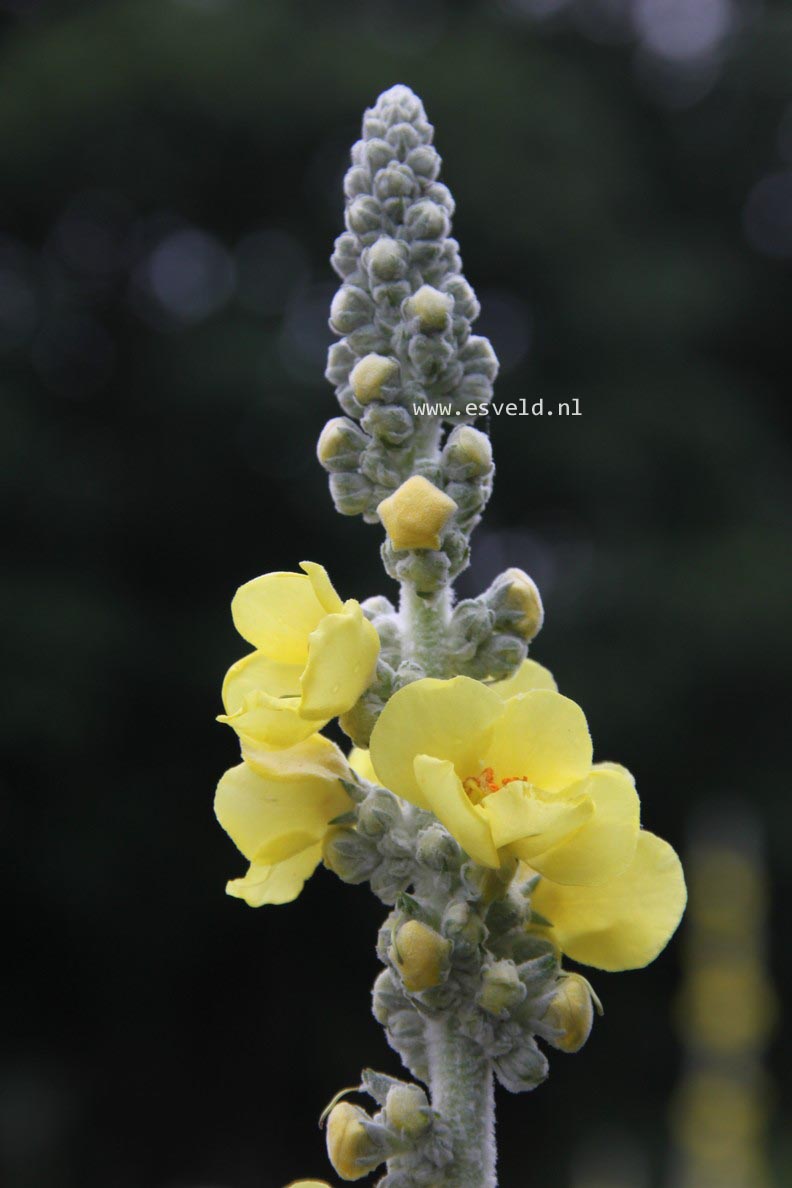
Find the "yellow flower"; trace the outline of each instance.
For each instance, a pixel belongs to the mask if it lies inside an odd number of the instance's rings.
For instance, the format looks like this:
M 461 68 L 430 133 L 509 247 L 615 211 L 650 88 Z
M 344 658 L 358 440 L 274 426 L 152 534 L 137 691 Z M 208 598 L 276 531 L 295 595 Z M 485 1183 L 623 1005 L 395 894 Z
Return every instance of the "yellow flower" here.
M 222 689 L 225 713 L 217 719 L 232 726 L 240 737 L 245 755 L 250 748 L 289 748 L 316 732 L 331 718 L 350 709 L 371 682 L 379 652 L 378 634 L 355 599 L 342 603 L 322 566 L 303 561 L 303 573 L 268 573 L 241 586 L 231 605 L 236 630 L 257 649 L 230 667 Z
M 489 686 L 462 676 L 449 680 L 424 679 L 402 688 L 387 704 L 372 734 L 370 757 L 379 782 L 411 802 L 434 813 L 475 861 L 492 869 L 517 858 L 543 877 L 533 895 L 534 908 L 551 923 L 553 939 L 572 958 L 607 970 L 647 964 L 664 947 L 680 919 L 686 896 L 679 859 L 665 842 L 639 830 L 639 801 L 631 775 L 615 763 L 592 764 L 592 745 L 583 711 L 557 692 L 549 672 L 528 660 L 514 678 Z
M 439 549 L 441 540 L 441 534 L 457 508 L 457 503 L 422 475 L 412 475 L 397 490 L 378 505 L 377 511 L 393 546 L 396 550 L 415 549 Z
M 217 786 L 215 810 L 218 820 L 250 864 L 247 874 L 226 884 L 228 894 L 246 901 L 251 906 L 287 903 L 296 898 L 322 858 L 323 840 L 332 828 L 330 822 L 352 806 L 341 781 L 350 775 L 345 759 L 335 745 L 318 733 L 286 750 L 259 752 L 250 760 L 227 771 Z

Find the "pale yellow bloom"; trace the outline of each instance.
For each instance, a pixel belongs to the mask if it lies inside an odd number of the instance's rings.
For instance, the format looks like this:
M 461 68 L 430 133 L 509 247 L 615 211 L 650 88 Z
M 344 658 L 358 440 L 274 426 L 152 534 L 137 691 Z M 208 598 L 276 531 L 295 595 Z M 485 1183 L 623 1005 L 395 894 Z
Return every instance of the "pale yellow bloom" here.
M 247 875 L 227 883 L 227 892 L 253 906 L 287 903 L 296 898 L 322 858 L 322 848 L 332 820 L 352 807 L 341 781 L 350 775 L 345 759 L 336 746 L 320 735 L 315 735 L 286 750 L 261 752 L 226 772 L 217 786 L 215 810 L 218 820 L 250 864 Z
M 415 549 L 438 549 L 440 545 L 440 535 L 457 508 L 456 502 L 423 476 L 413 474 L 391 495 L 378 505 L 377 511 L 393 546 L 396 550 Z
M 476 862 L 491 869 L 518 858 L 543 877 L 533 895 L 534 908 L 551 922 L 555 942 L 573 958 L 608 970 L 646 964 L 664 947 L 679 921 L 686 897 L 680 864 L 670 846 L 649 834 L 640 833 L 638 796 L 631 775 L 615 763 L 592 764 L 592 745 L 583 711 L 556 691 L 549 673 L 529 660 L 514 677 L 490 687 L 465 677 L 420 680 L 401 689 L 388 702 L 372 734 L 370 757 L 379 782 L 418 806 L 432 811 Z
M 238 591 L 231 605 L 236 630 L 257 649 L 230 667 L 223 686 L 224 714 L 218 719 L 232 726 L 240 737 L 245 755 L 249 749 L 292 747 L 321 728 L 330 718 L 350 710 L 372 680 L 379 652 L 378 634 L 356 600 L 341 601 L 322 566 L 304 561 L 303 574 L 274 572 L 245 583 Z

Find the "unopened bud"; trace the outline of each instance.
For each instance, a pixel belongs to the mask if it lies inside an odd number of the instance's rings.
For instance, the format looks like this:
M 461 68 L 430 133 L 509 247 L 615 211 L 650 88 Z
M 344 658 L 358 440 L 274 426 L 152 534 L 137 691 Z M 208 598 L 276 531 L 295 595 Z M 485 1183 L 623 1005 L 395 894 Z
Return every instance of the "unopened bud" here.
M 331 472 L 340 472 L 354 470 L 358 467 L 361 453 L 367 443 L 366 435 L 348 418 L 336 417 L 327 422 L 320 435 L 317 445 L 317 457 L 324 468 Z
M 391 829 L 400 816 L 399 804 L 391 792 L 383 789 L 377 789 L 369 794 L 358 810 L 358 827 L 359 831 L 369 837 L 378 837 L 383 835 Z
M 379 504 L 377 511 L 395 550 L 420 549 L 438 550 L 440 546 L 440 535 L 458 507 L 453 500 L 422 475 L 412 475 L 394 493 Z
M 406 268 L 406 254 L 405 245 L 391 238 L 383 236 L 374 243 L 369 250 L 368 258 L 369 268 L 376 278 L 385 281 L 397 279 L 404 275 Z
M 543 623 L 544 613 L 542 602 L 537 586 L 525 572 L 518 568 L 510 568 L 499 577 L 488 592 L 488 599 L 494 606 L 498 617 L 503 620 L 502 625 L 518 634 L 526 641 L 532 640 L 540 630 Z
M 470 426 L 460 426 L 451 433 L 443 451 L 443 460 L 447 474 L 455 481 L 463 481 L 488 474 L 492 470 L 493 458 L 491 442 L 486 434 Z
M 561 1034 L 546 1037 L 551 1044 L 562 1051 L 570 1053 L 578 1051 L 585 1043 L 591 1031 L 593 1020 L 593 1005 L 591 991 L 586 979 L 577 974 L 571 973 L 562 978 L 546 1012 L 542 1021 Z
M 431 1114 L 427 1096 L 418 1085 L 399 1084 L 392 1087 L 388 1092 L 385 1105 L 385 1113 L 388 1124 L 397 1130 L 411 1137 L 416 1137 L 425 1132 L 431 1124 Z
M 377 864 L 378 855 L 373 843 L 353 829 L 339 829 L 328 832 L 323 847 L 323 863 L 344 881 L 351 884 L 359 884 L 368 878 Z
M 389 954 L 391 960 L 398 970 L 405 988 L 410 991 L 422 991 L 440 985 L 450 951 L 450 942 L 441 937 L 435 930 L 417 920 L 408 920 L 396 933 Z
M 435 331 L 445 329 L 448 324 L 450 312 L 453 306 L 453 298 L 428 285 L 424 285 L 407 301 L 407 312 L 409 316 L 417 317 L 422 331 Z
M 441 871 L 450 869 L 455 865 L 459 865 L 461 854 L 459 845 L 439 822 L 435 822 L 423 830 L 419 835 L 416 850 L 416 856 L 419 862 L 435 870 Z
M 364 1111 L 348 1102 L 340 1102 L 331 1111 L 327 1119 L 327 1130 L 326 1137 L 328 1157 L 338 1175 L 347 1182 L 362 1179 L 383 1162 L 383 1153 L 372 1140 L 367 1132 L 365 1124 L 371 1120 Z
M 330 311 L 330 325 L 338 334 L 348 334 L 369 322 L 373 311 L 373 306 L 370 296 L 360 287 L 345 283 L 336 293 L 332 301 Z
M 477 1000 L 482 1009 L 498 1017 L 502 1017 L 508 1013 L 526 997 L 526 989 L 520 980 L 516 965 L 511 960 L 501 960 L 494 963 L 484 970 L 481 989 Z
M 398 369 L 398 363 L 393 359 L 372 352 L 360 359 L 353 369 L 350 375 L 350 382 L 356 398 L 360 404 L 364 405 L 380 397 L 382 386 L 394 377 Z

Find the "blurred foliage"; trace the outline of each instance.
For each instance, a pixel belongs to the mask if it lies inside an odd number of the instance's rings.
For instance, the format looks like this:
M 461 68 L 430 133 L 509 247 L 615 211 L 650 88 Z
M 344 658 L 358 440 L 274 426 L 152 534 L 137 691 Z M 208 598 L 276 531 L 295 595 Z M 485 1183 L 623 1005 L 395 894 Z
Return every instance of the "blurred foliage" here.
M 335 517 L 312 448 L 334 401 L 322 376 L 333 278 L 326 260 L 341 223 L 340 177 L 364 107 L 396 80 L 415 87 L 437 127 L 467 272 L 484 305 L 480 325 L 504 360 L 498 399 L 581 400 L 579 418 L 494 419 L 497 489 L 460 590 L 473 593 L 509 563 L 531 571 L 544 591 L 548 621 L 534 652 L 587 709 L 600 759 L 615 755 L 637 772 L 646 825 L 681 845 L 690 807 L 738 792 L 757 808 L 770 838 L 775 976 L 783 998 L 792 976 L 784 932 L 790 901 L 784 703 L 792 648 L 788 372 L 792 202 L 789 197 L 791 26 L 783 4 L 735 6 L 730 36 L 694 62 L 648 61 L 627 25 L 607 25 L 618 5 L 541 3 L 308 3 L 296 0 L 120 0 L 106 3 L 5 1 L 2 16 L 0 146 L 5 169 L 0 210 L 0 473 L 4 562 L 0 590 L 10 694 L 0 724 L 4 757 L 0 828 L 6 922 L 4 1055 L 0 1064 L 0 1179 L 11 1188 L 273 1188 L 326 1167 L 315 1116 L 364 1063 L 396 1070 L 367 1006 L 379 905 L 320 874 L 292 907 L 254 912 L 222 895 L 239 858 L 211 817 L 212 782 L 234 759 L 233 738 L 212 722 L 223 670 L 240 651 L 226 607 L 237 584 L 257 573 L 312 558 L 327 564 L 344 597 L 383 591 L 377 531 Z M 527 1142 L 539 1182 L 567 1183 L 571 1119 L 592 1133 L 617 1121 L 661 1171 L 666 1134 L 663 1120 L 678 1065 L 668 1020 L 678 960 L 675 946 L 648 972 L 593 979 L 608 1009 L 584 1054 L 555 1060 L 550 1082 L 531 1098 L 500 1101 L 502 1183 L 519 1184 Z M 775 1046 L 779 1120 L 792 1108 L 789 1039 L 782 1029 Z M 309 932 L 321 960 L 309 970 L 301 949 Z

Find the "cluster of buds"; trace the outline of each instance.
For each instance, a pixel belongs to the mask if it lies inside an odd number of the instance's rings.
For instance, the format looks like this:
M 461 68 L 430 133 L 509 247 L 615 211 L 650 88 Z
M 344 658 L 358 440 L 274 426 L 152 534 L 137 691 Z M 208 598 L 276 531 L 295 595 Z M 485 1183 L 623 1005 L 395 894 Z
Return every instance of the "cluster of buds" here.
M 452 1154 L 446 1126 L 431 1108 L 426 1094 L 421 1087 L 367 1069 L 363 1072 L 360 1086 L 337 1096 L 323 1114 L 320 1124 L 326 1124 L 327 1149 L 331 1163 L 342 1180 L 351 1181 L 362 1179 L 387 1161 L 389 1173 L 379 1182 L 380 1188 L 410 1188 L 414 1185 L 437 1183 Z M 380 1108 L 373 1116 L 361 1107 L 341 1099 L 348 1092 L 365 1093 L 374 1099 Z
M 510 568 L 500 575 L 479 598 L 462 600 L 455 608 L 451 623 L 451 645 L 461 672 L 477 679 L 499 680 L 510 676 L 519 666 L 526 655 L 529 644 L 541 629 L 544 617 L 543 605 L 537 586 L 529 576 L 518 568 Z
M 326 373 L 345 415 L 331 419 L 319 438 L 318 458 L 330 476 L 331 493 L 338 511 L 386 526 L 385 564 L 390 574 L 428 594 L 457 574 L 468 561 L 467 540 L 490 495 L 493 467 L 488 438 L 467 425 L 490 398 L 498 364 L 488 339 L 470 334 L 480 306 L 462 273 L 458 245 L 450 235 L 453 198 L 438 178 L 441 159 L 432 144 L 433 131 L 419 99 L 406 87 L 398 86 L 383 94 L 364 118 L 362 139 L 352 148 L 352 164 L 345 178 L 346 230 L 337 240 L 331 263 L 343 282 L 331 305 L 330 327 L 341 339 L 330 348 Z M 443 444 L 444 425 L 454 430 Z

